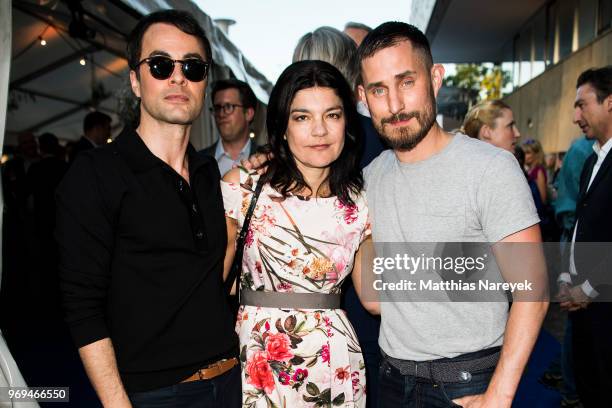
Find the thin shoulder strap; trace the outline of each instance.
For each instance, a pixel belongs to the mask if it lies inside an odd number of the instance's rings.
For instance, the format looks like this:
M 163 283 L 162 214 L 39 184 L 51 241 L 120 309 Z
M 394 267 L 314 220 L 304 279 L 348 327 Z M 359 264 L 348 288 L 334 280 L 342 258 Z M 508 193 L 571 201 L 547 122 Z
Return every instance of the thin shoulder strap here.
M 251 219 L 259 196 L 264 183 L 258 181 L 244 220 L 242 228 L 237 239 L 235 256 L 228 276 L 224 284 L 225 293 L 229 293 L 234 282 L 239 275 L 242 265 L 242 261 L 246 236 L 247 235 Z

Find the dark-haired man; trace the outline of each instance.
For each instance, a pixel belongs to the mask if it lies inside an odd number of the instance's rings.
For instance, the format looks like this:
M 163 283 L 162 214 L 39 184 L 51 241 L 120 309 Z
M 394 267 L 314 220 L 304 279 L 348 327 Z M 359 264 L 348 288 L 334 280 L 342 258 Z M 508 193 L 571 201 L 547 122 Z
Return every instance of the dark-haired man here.
M 373 238 L 375 243 L 394 242 L 415 243 L 438 242 L 541 242 L 537 213 L 521 170 L 510 153 L 461 134 L 448 134 L 436 124 L 436 97 L 444 75 L 443 66 L 433 64 L 428 40 L 417 28 L 403 23 L 389 22 L 377 27 L 364 39 L 358 51 L 363 83 L 359 87 L 360 98 L 367 104 L 374 124 L 382 138 L 393 150 L 385 151 L 364 170 L 369 210 L 373 220 Z M 401 302 L 382 302 L 381 307 L 381 329 L 379 341 L 384 356 L 380 372 L 379 407 L 446 407 L 459 404 L 465 407 L 510 407 L 520 378 L 538 334 L 547 306 L 547 302 L 514 302 L 509 314 L 507 302 L 415 302 L 410 291 Z
M 237 338 L 232 326 L 233 319 L 222 288 L 222 270 L 227 238 L 217 164 L 213 159 L 198 155 L 189 142 L 191 126 L 203 107 L 208 68 L 212 62 L 210 44 L 196 20 L 186 12 L 167 10 L 145 16 L 128 37 L 128 57 L 132 90 L 140 100 L 140 123 L 136 129 L 125 128 L 113 144 L 80 154 L 58 189 L 57 236 L 61 256 L 60 273 L 66 318 L 87 373 L 105 407 L 236 407 L 240 405 L 240 378 L 237 358 Z
M 250 131 L 249 127 L 254 118 L 257 102 L 255 95 L 249 85 L 242 81 L 234 79 L 223 79 L 215 82 L 212 86 L 213 113 L 220 138 L 217 142 L 201 151 L 202 154 L 213 156 L 217 162 L 222 176 L 241 161 L 246 159 L 255 152 L 257 147 L 254 141 L 250 137 Z
M 568 309 L 572 325 L 573 355 L 576 385 L 581 402 L 586 407 L 596 407 L 609 398 L 609 392 L 612 385 L 612 350 L 610 346 L 612 339 L 612 258 L 610 248 L 612 240 L 612 219 L 609 214 L 612 203 L 612 111 L 612 65 L 596 69 L 590 69 L 582 73 L 577 80 L 574 121 L 588 138 L 595 139 L 594 152 L 584 164 L 580 180 L 580 190 L 576 206 L 576 221 L 569 250 L 569 274 L 566 274 L 569 285 L 561 291 L 562 307 Z
M 79 153 L 105 145 L 106 144 L 111 135 L 111 124 L 112 120 L 110 116 L 98 111 L 93 111 L 86 115 L 83 122 L 83 135 L 73 147 L 70 153 L 69 161 L 72 163 Z

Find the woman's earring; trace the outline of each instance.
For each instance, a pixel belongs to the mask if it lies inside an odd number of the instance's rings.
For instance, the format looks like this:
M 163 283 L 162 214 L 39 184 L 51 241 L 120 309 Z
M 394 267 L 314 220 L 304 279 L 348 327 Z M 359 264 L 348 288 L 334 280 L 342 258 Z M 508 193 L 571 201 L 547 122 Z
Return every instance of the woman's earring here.
M 286 135 L 283 135 L 283 138 L 286 142 L 287 138 Z

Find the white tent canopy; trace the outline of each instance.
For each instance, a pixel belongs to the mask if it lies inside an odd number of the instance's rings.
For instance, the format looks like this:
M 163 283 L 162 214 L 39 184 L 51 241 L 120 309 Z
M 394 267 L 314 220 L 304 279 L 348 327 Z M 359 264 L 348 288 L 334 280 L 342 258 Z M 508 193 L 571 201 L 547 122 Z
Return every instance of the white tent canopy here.
M 14 144 L 17 133 L 29 131 L 37 134 L 48 131 L 65 140 L 77 140 L 82 133 L 82 119 L 89 110 L 96 109 L 112 115 L 116 132 L 120 127 L 119 113 L 122 105 L 130 95 L 127 79 L 128 69 L 124 53 L 126 36 L 141 16 L 160 9 L 178 9 L 190 11 L 200 22 L 211 42 L 215 66 L 208 81 L 231 76 L 249 83 L 262 105 L 267 103 L 271 83 L 249 63 L 221 29 L 195 4 L 188 0 L 83 0 L 78 7 L 69 7 L 70 2 L 55 0 L 12 0 L 13 23 L 12 58 L 10 72 L 8 110 L 6 124 L 7 137 L 5 144 Z M 218 138 L 207 108 L 192 129 L 192 142 L 197 147 L 204 147 Z M 96 33 L 88 37 L 70 35 L 70 27 L 79 22 Z M 254 123 L 257 133 L 262 134 L 263 120 L 263 108 Z
M 4 136 L 7 95 L 11 49 L 11 8 L 9 2 L 0 2 L 0 137 Z M 14 387 L 26 385 L 16 365 L 5 342 L 1 332 L 0 333 L 0 387 Z M 0 408 L 9 408 L 13 406 L 12 402 L 0 401 Z M 23 408 L 29 408 L 38 407 L 37 403 L 23 403 Z M 0 193 L 0 205 L 5 205 Z M 0 215 L 0 228 L 2 219 Z

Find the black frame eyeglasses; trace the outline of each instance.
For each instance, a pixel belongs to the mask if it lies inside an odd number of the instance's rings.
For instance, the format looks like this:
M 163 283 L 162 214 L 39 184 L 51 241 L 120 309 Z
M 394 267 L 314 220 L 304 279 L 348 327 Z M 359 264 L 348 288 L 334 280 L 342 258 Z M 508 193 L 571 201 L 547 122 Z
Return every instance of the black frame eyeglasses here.
M 213 106 L 209 108 L 212 113 L 216 115 L 220 114 L 222 112 L 226 115 L 231 115 L 234 111 L 236 107 L 244 107 L 244 105 L 240 104 L 236 104 L 224 103 L 226 104 L 218 105 L 213 105 Z
M 176 62 L 180 63 L 183 76 L 188 80 L 192 82 L 202 82 L 207 76 L 210 64 L 209 63 L 198 58 L 190 58 L 182 60 L 173 60 L 172 58 L 165 56 L 153 56 L 144 59 L 137 64 L 135 68 L 137 68 L 144 63 L 147 63 L 149 67 L 151 75 L 156 79 L 163 80 L 170 78 L 174 71 Z

